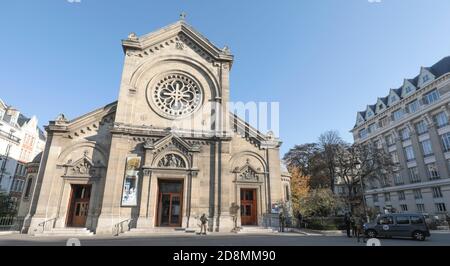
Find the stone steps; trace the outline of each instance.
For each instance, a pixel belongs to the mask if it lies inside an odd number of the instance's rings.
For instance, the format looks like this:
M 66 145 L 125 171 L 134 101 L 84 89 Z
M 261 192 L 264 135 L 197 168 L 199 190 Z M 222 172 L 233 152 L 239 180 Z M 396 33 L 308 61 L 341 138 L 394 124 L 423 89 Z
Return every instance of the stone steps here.
M 173 234 L 174 235 L 178 235 L 183 234 L 190 233 L 194 234 L 196 231 L 195 229 L 187 228 L 171 228 L 157 227 L 155 228 L 134 228 L 121 234 L 122 235 L 132 236 L 147 235 L 155 235 L 160 234 L 169 235 Z
M 52 229 L 47 231 L 34 233 L 34 236 L 58 236 L 75 237 L 88 236 L 92 236 L 95 234 L 86 228 L 54 228 Z
M 258 227 L 254 226 L 256 227 L 244 227 L 240 228 L 240 230 L 236 233 L 241 234 L 261 234 L 274 233 L 278 233 L 278 231 L 270 228 Z

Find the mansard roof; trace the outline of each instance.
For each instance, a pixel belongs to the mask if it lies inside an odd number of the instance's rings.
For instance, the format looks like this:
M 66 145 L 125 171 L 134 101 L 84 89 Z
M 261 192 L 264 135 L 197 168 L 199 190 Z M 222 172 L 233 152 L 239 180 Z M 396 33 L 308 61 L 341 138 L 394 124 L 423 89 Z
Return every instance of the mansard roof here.
M 422 68 L 425 69 L 435 76 L 435 80 L 442 76 L 450 72 L 450 56 L 448 56 L 443 58 L 439 61 L 430 67 L 426 67 Z M 418 89 L 420 89 L 418 85 L 419 85 L 419 79 L 421 75 L 421 73 L 418 74 L 418 75 L 411 79 L 404 79 L 408 81 Z M 391 89 L 389 95 L 393 92 L 400 98 L 398 99 L 402 99 L 402 91 L 404 86 L 402 84 L 402 86 L 396 89 Z M 366 111 L 361 111 L 357 113 L 360 115 L 365 119 L 366 119 Z M 382 99 L 385 104 L 387 105 L 388 100 L 388 96 L 381 98 L 378 99 Z M 355 127 L 357 127 L 357 124 L 355 124 Z M 372 105 L 367 105 L 370 106 Z

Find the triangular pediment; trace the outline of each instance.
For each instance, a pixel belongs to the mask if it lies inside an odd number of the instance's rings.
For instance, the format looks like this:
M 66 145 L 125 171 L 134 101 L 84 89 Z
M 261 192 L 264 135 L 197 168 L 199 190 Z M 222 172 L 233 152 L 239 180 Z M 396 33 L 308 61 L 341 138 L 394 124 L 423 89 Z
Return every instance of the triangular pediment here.
M 133 33 L 129 35 L 128 39 L 122 41 L 123 48 L 126 53 L 129 50 L 137 51 L 136 50 L 146 53 L 153 52 L 163 47 L 173 40 L 177 36 L 182 38 L 184 42 L 194 43 L 197 47 L 208 54 L 208 55 L 217 60 L 229 61 L 233 61 L 233 57 L 227 48 L 221 49 L 218 48 L 191 26 L 187 24 L 183 19 L 177 22 L 153 32 L 142 36 L 138 36 Z
M 103 165 L 99 165 L 99 163 L 95 164 L 92 161 L 89 157 L 86 155 L 74 162 L 70 161 L 65 165 L 64 165 L 67 169 L 65 176 L 71 176 L 76 177 L 74 176 L 85 177 L 98 177 L 99 173 L 98 169 L 103 167 Z
M 158 152 L 166 149 L 172 147 L 177 149 L 183 152 L 184 153 L 194 152 L 198 152 L 200 148 L 196 145 L 192 145 L 187 142 L 178 136 L 174 133 L 170 133 L 170 134 L 159 140 L 157 142 L 147 141 L 144 145 L 145 148 L 155 150 L 155 152 Z

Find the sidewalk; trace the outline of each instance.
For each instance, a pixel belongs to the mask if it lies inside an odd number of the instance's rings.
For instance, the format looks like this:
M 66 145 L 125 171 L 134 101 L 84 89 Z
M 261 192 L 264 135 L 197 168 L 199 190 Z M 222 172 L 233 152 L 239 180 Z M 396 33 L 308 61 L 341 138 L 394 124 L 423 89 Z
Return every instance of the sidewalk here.
M 9 235 L 20 234 L 20 232 L 18 231 L 0 231 L 0 236 Z

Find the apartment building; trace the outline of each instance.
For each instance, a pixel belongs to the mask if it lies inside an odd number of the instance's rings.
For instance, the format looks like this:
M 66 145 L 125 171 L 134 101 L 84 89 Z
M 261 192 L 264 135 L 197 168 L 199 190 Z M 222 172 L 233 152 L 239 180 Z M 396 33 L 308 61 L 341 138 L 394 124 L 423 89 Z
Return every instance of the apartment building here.
M 0 192 L 7 193 L 11 195 L 13 199 L 19 201 L 21 198 L 23 190 L 25 186 L 26 174 L 26 164 L 31 161 L 44 149 L 46 138 L 45 134 L 38 126 L 38 119 L 34 116 L 30 118 L 25 116 L 17 109 L 8 105 L 0 99 Z
M 446 57 L 430 67 L 421 67 L 419 75 L 412 79 L 405 79 L 402 86 L 396 89 L 391 89 L 386 97 L 380 97 L 375 104 L 367 106 L 366 110 L 357 113 L 356 124 L 352 130 L 355 143 L 362 144 L 370 144 L 383 149 L 390 153 L 392 159 L 398 166 L 389 183 L 383 186 L 375 182 L 367 185 L 365 193 L 367 205 L 377 208 L 381 211 L 385 208 L 402 212 L 419 212 L 442 216 L 448 214 L 450 206 L 450 126 L 449 122 L 450 110 L 450 57 Z

